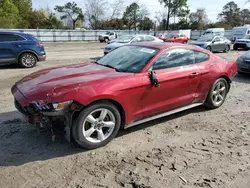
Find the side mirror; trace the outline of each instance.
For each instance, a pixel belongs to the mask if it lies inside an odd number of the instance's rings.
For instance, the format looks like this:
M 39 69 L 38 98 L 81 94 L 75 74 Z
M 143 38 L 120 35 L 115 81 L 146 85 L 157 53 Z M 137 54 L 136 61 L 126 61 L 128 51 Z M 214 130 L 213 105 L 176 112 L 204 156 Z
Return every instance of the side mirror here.
M 215 43 L 214 39 L 212 42 L 213 43 Z
M 158 80 L 154 71 L 152 71 L 149 73 L 149 77 L 151 82 L 154 87 L 160 87 L 160 84 Z

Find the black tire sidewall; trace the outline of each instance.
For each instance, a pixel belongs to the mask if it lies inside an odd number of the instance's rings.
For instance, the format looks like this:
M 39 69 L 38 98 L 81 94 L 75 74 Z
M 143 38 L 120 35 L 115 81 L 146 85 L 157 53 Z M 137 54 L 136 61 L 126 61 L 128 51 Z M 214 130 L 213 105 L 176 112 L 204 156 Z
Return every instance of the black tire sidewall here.
M 227 45 L 225 51 L 227 54 L 230 50 L 230 46 L 228 45 Z
M 211 52 L 212 52 L 212 48 L 209 46 L 207 46 L 206 49 Z
M 98 102 L 83 109 L 83 110 L 78 117 L 74 125 L 73 126 L 73 137 L 78 144 L 83 148 L 88 149 L 93 149 L 101 147 L 105 145 L 111 141 L 117 134 L 120 128 L 121 124 L 121 116 L 119 111 L 115 105 L 110 102 L 106 101 L 102 101 L 104 102 Z M 101 142 L 97 143 L 93 143 L 88 141 L 84 136 L 82 130 L 83 123 L 85 119 L 90 113 L 99 108 L 105 108 L 111 111 L 115 117 L 116 123 L 115 127 L 111 135 L 105 140 Z
M 19 59 L 19 64 L 24 68 L 34 68 L 32 67 L 36 66 L 37 62 L 37 58 L 34 54 L 30 53 L 25 53 L 21 55 Z M 33 65 L 29 67 L 28 67 L 22 63 L 22 59 L 25 55 L 29 55 L 34 56 L 32 57 L 36 60 L 35 61 L 34 65 Z
M 206 104 L 207 107 L 213 109 L 218 108 L 224 104 L 226 97 L 228 93 L 229 87 L 228 83 L 224 78 L 220 78 L 216 80 L 211 88 L 207 97 Z M 218 82 L 224 82 L 224 83 L 226 86 L 226 91 L 227 91 L 224 98 L 222 103 L 219 105 L 215 105 L 212 99 L 213 92 Z

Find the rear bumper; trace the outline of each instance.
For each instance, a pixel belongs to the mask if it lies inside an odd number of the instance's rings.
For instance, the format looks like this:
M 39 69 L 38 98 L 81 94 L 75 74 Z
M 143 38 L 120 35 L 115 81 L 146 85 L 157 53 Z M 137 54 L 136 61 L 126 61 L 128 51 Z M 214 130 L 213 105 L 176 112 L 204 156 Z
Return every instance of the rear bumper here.
M 46 55 L 40 55 L 42 56 L 38 56 L 38 61 L 45 61 L 46 59 Z

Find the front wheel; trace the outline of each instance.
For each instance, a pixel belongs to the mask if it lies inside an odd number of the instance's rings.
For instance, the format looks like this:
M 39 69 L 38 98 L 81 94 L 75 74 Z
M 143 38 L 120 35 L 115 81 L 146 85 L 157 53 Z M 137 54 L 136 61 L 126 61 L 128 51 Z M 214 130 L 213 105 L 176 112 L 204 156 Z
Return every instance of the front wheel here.
M 115 105 L 107 101 L 102 101 L 104 102 L 99 102 L 89 106 L 82 111 L 73 127 L 73 137 L 78 144 L 83 148 L 89 149 L 93 149 L 104 146 L 112 140 L 117 134 L 121 124 L 121 116 L 119 111 Z
M 238 50 L 238 49 L 234 44 L 233 48 L 234 50 Z
M 211 52 L 212 52 L 212 48 L 209 46 L 207 46 L 206 49 Z
M 31 68 L 35 66 L 37 62 L 37 58 L 34 54 L 30 53 L 25 53 L 21 55 L 19 59 L 19 63 L 22 67 L 27 68 Z
M 211 109 L 214 109 L 219 107 L 223 104 L 225 100 L 229 89 L 229 85 L 227 81 L 223 78 L 218 78 L 214 83 L 208 94 L 205 104 L 205 106 Z
M 105 42 L 108 43 L 109 39 L 107 38 L 105 38 Z

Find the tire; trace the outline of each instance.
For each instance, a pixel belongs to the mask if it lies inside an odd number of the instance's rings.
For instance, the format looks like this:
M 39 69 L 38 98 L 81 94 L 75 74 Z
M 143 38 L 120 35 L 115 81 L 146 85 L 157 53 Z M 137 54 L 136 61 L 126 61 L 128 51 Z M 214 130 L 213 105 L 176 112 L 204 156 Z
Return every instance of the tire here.
M 206 49 L 211 52 L 212 52 L 212 48 L 209 46 L 207 46 Z
M 207 96 L 207 97 L 206 101 L 204 105 L 208 108 L 211 109 L 215 109 L 220 107 L 225 101 L 227 94 L 229 90 L 229 85 L 227 81 L 223 78 L 218 78 L 214 83 Z
M 87 107 L 81 112 L 72 128 L 72 132 L 74 140 L 78 143 L 80 147 L 87 149 L 93 149 L 101 147 L 105 145 L 111 141 L 117 134 L 120 128 L 121 124 L 121 115 L 119 111 L 116 106 L 112 103 L 107 101 L 101 101 L 103 102 L 98 102 L 91 105 Z M 101 118 L 101 114 L 105 114 L 104 119 Z M 103 119 L 103 121 L 99 120 Z M 106 123 L 109 122 L 109 124 Z
M 19 64 L 24 68 L 33 68 L 37 63 L 37 58 L 34 54 L 30 53 L 25 53 L 21 55 L 19 59 Z
M 233 48 L 234 50 L 238 50 L 238 49 L 234 44 Z
M 108 38 L 105 38 L 105 39 L 106 44 L 109 40 Z
M 227 45 L 225 50 L 223 51 L 226 53 L 228 53 L 230 51 L 230 47 L 231 46 Z
M 103 43 L 105 41 L 101 40 L 100 39 L 100 43 Z

